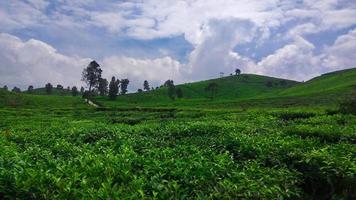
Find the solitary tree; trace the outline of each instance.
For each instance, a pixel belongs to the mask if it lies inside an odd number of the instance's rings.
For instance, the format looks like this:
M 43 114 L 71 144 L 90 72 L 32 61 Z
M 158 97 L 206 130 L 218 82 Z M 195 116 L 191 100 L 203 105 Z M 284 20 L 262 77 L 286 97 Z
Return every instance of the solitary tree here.
M 63 89 L 63 86 L 59 84 L 57 84 L 56 89 L 61 90 Z
M 137 91 L 138 93 L 142 93 L 144 91 L 142 89 L 138 89 Z
M 176 91 L 177 98 L 182 98 L 183 96 L 183 92 L 181 88 L 177 88 Z
M 7 91 L 8 89 L 7 85 L 4 85 L 3 89 Z
M 149 84 L 147 80 L 145 80 L 143 86 L 144 86 L 144 90 L 149 91 L 150 89 L 150 88 Z
M 205 87 L 205 91 L 210 93 L 210 98 L 213 99 L 216 95 L 218 91 L 218 87 L 217 83 L 213 82 L 211 83 L 210 83 Z
M 115 100 L 119 91 L 119 87 L 120 81 L 115 79 L 115 77 L 113 76 L 110 82 L 109 87 L 109 97 L 111 100 Z
M 51 83 L 47 83 L 45 86 L 45 89 L 47 94 L 51 94 L 52 92 L 53 87 Z
M 236 70 L 235 68 L 235 75 L 240 75 L 241 74 L 241 70 L 237 68 Z
M 99 85 L 98 89 L 101 96 L 103 96 L 107 94 L 108 92 L 108 81 L 104 78 L 100 78 Z
M 72 96 L 77 96 L 78 94 L 78 90 L 76 86 L 73 86 L 71 90 Z
M 20 93 L 21 91 L 21 89 L 15 86 L 12 90 L 12 92 Z
M 83 88 L 85 87 L 81 86 L 80 91 L 81 94 L 84 94 L 85 89 Z
M 33 91 L 34 88 L 31 84 L 28 88 L 27 92 L 30 94 L 34 93 L 33 92 Z
M 82 75 L 82 81 L 84 81 L 89 87 L 89 96 L 92 91 L 92 87 L 93 88 L 97 87 L 101 78 L 102 71 L 99 64 L 95 61 L 91 61 L 88 66 L 83 70 Z
M 127 89 L 129 82 L 129 80 L 127 79 L 123 79 L 120 81 L 120 85 L 121 89 L 120 87 L 121 91 L 122 96 L 123 95 L 127 93 Z
M 164 86 L 168 87 L 167 94 L 169 98 L 173 100 L 175 99 L 176 91 L 175 86 L 173 80 L 167 80 L 164 84 Z

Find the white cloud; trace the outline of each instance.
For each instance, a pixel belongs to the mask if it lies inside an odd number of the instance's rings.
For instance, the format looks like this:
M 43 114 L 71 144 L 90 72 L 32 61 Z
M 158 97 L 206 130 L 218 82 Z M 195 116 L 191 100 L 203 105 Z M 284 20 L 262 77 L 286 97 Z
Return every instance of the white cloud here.
M 61 54 L 53 47 L 39 40 L 31 39 L 27 41 L 23 41 L 17 37 L 4 33 L 0 33 L 0 59 L 3 63 L 0 66 L 0 85 L 18 86 L 24 89 L 29 85 L 33 85 L 37 87 L 43 87 L 45 83 L 49 82 L 53 84 L 63 84 L 64 86 L 83 85 L 80 79 L 83 68 L 92 60 L 88 58 L 73 57 Z M 120 79 L 128 77 L 131 82 L 129 87 L 133 90 L 142 86 L 143 80 L 149 80 L 152 86 L 157 86 L 161 84 L 163 80 L 173 79 L 177 81 L 182 80 L 181 71 L 181 64 L 169 57 L 153 59 L 138 59 L 121 56 L 111 56 L 98 61 L 104 71 L 103 76 L 110 80 L 111 76 L 115 76 Z
M 331 70 L 329 71 L 336 70 L 347 68 L 356 67 L 356 61 L 355 57 L 356 47 L 356 29 L 353 29 L 348 33 L 344 35 L 339 36 L 336 40 L 333 45 L 329 47 L 325 47 L 324 52 L 322 56 L 322 65 L 326 67 L 326 70 Z
M 305 39 L 304 35 L 330 30 L 337 31 L 356 25 L 356 1 L 340 0 L 306 0 L 302 1 L 256 0 L 184 0 L 180 1 L 172 0 L 118 1 L 114 2 L 86 0 L 74 1 L 64 0 L 56 2 L 56 8 L 48 11 L 49 1 L 39 0 L 28 1 L 7 1 L 0 2 L 0 31 L 8 32 L 39 27 L 46 27 L 49 34 L 58 35 L 53 30 L 72 31 L 78 27 L 76 35 L 92 34 L 92 38 L 98 38 L 96 30 L 107 31 L 111 37 L 122 36 L 140 40 L 154 39 L 182 35 L 194 47 L 189 56 L 188 63 L 182 64 L 170 57 L 168 53 L 164 58 L 150 59 L 134 58 L 111 54 L 100 61 L 108 78 L 112 75 L 136 80 L 133 85 L 140 86 L 141 82 L 146 79 L 156 84 L 170 78 L 178 81 L 204 79 L 217 76 L 220 71 L 230 74 L 237 66 L 245 72 L 256 73 L 295 79 L 304 80 L 327 71 L 356 66 L 353 57 L 356 51 L 355 46 L 355 30 L 338 38 L 333 45 L 318 49 L 321 53 L 317 54 L 315 46 Z M 6 63 L 0 67 L 2 83 L 35 84 L 51 80 L 65 84 L 79 84 L 81 70 L 87 63 L 89 59 L 71 56 L 57 52 L 55 48 L 38 40 L 23 41 L 8 34 L 0 34 L 0 58 Z M 289 42 L 257 63 L 249 56 L 244 56 L 239 52 L 233 52 L 236 46 L 252 41 L 260 45 L 272 38 L 277 34 L 283 34 L 281 38 Z M 285 27 L 289 28 L 285 33 L 276 33 L 272 31 Z M 288 23 L 294 24 L 290 28 Z M 82 47 L 77 47 L 79 52 Z M 92 28 L 96 29 L 91 33 Z
M 148 80 L 151 86 L 158 86 L 162 84 L 164 80 L 172 79 L 176 81 L 181 82 L 183 78 L 181 74 L 182 66 L 179 62 L 169 57 L 166 57 L 154 59 L 137 59 L 129 57 L 121 56 L 111 56 L 104 59 L 101 63 L 103 71 L 103 76 L 110 80 L 111 76 L 114 76 L 121 79 L 123 78 L 127 78 L 131 81 L 129 85 L 131 90 L 134 90 L 138 88 L 142 88 L 143 81 Z
M 305 80 L 317 75 L 320 74 L 319 60 L 313 52 L 315 48 L 314 45 L 300 37 L 295 39 L 292 43 L 288 44 L 283 47 L 279 49 L 273 54 L 266 57 L 259 62 L 256 67 L 258 67 L 261 73 L 263 74 L 280 77 L 291 79 L 301 80 Z
M 0 59 L 3 63 L 0 67 L 0 84 L 4 85 L 7 84 L 14 86 L 19 86 L 23 88 L 31 84 L 37 86 L 43 86 L 46 82 L 50 82 L 53 84 L 59 83 L 69 85 L 80 85 L 80 79 L 81 71 L 86 64 L 91 60 L 75 57 L 71 57 L 60 54 L 54 48 L 43 42 L 32 39 L 25 42 L 14 36 L 7 34 L 1 33 L 0 36 Z

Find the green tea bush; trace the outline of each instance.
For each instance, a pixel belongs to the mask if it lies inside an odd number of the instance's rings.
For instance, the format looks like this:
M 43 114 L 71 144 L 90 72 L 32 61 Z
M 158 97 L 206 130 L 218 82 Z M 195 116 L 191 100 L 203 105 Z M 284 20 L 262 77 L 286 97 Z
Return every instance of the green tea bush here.
M 289 121 L 287 120 L 303 119 L 310 118 L 316 116 L 316 114 L 312 112 L 293 112 L 287 111 L 289 112 L 279 112 L 274 114 L 274 115 L 282 120 Z

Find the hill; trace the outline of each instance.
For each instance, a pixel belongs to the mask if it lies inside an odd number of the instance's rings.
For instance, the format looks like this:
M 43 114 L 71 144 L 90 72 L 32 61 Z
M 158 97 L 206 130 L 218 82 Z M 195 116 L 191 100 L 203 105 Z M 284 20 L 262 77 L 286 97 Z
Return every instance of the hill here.
M 71 90 L 63 89 L 62 90 L 55 88 L 53 88 L 51 94 L 52 95 L 69 96 L 71 96 L 72 95 Z M 37 88 L 33 90 L 32 94 L 39 95 L 47 95 L 46 90 L 45 88 Z M 27 91 L 22 92 L 25 93 L 27 93 Z
M 298 82 L 290 80 L 251 74 L 244 74 L 237 76 L 234 75 L 226 77 L 202 81 L 177 85 L 176 88 L 182 89 L 183 93 L 183 100 L 187 103 L 202 101 L 209 101 L 209 93 L 205 91 L 205 87 L 212 83 L 216 83 L 218 86 L 218 91 L 216 97 L 214 98 L 216 101 L 229 100 L 237 100 L 261 97 L 270 96 L 284 90 L 297 84 Z M 123 102 L 136 104 L 159 103 L 169 103 L 171 101 L 167 95 L 167 87 L 163 87 L 147 92 L 128 94 L 123 96 L 119 96 L 117 102 Z M 106 97 L 97 97 L 96 100 L 100 102 L 105 101 Z M 114 102 L 105 102 L 105 106 Z
M 20 93 L 11 92 L 0 89 L 0 108 L 8 107 L 17 108 L 19 107 L 24 108 L 36 108 L 34 107 L 43 108 L 59 108 L 86 107 L 86 105 L 81 97 L 64 96 L 52 95 L 34 95 L 30 94 Z
M 351 69 L 337 71 L 324 74 L 320 76 L 314 78 L 306 82 L 287 89 L 280 92 L 279 95 L 284 96 L 293 96 L 314 95 L 321 94 L 326 95 L 337 94 L 341 94 L 349 93 L 356 85 L 356 67 Z
M 305 105 L 314 104 L 312 105 L 334 104 L 353 95 L 356 87 L 356 68 L 346 70 L 338 71 L 325 74 L 302 83 L 290 80 L 251 74 L 244 74 L 237 76 L 231 76 L 203 81 L 182 84 L 175 87 L 181 88 L 183 92 L 183 98 L 175 101 L 170 100 L 167 95 L 167 87 L 162 87 L 153 91 L 129 94 L 118 97 L 117 101 L 110 101 L 105 97 L 98 97 L 94 100 L 104 105 L 109 106 L 148 105 L 167 105 L 208 106 L 215 104 L 220 107 L 224 105 L 226 106 L 231 105 L 235 106 L 239 104 L 276 106 L 281 105 Z M 210 83 L 216 83 L 218 86 L 218 91 L 216 96 L 213 101 L 208 98 L 209 94 L 203 89 Z

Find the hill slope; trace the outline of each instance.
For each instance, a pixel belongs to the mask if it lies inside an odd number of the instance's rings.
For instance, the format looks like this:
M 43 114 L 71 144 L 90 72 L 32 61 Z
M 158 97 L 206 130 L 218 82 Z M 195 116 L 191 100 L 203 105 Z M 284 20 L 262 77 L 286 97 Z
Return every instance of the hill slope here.
M 210 83 L 216 83 L 218 86 L 218 91 L 215 100 L 222 100 L 245 99 L 262 96 L 268 96 L 279 92 L 294 85 L 298 84 L 298 82 L 294 81 L 264 76 L 249 74 L 244 74 L 237 76 L 231 76 L 203 81 L 182 84 L 175 87 L 181 88 L 183 92 L 183 99 L 196 100 L 207 100 L 210 94 L 203 89 Z M 136 103 L 163 102 L 171 101 L 170 100 L 167 95 L 167 87 L 163 87 L 152 91 L 139 93 L 128 94 L 124 96 L 119 96 L 118 101 L 122 101 Z M 102 100 L 104 99 L 99 97 L 98 100 Z
M 71 91 L 66 89 L 58 90 L 60 89 L 54 88 L 53 87 L 51 94 L 52 95 L 70 96 L 72 95 Z M 37 88 L 33 90 L 32 94 L 39 95 L 47 95 L 46 90 L 45 88 Z M 27 93 L 27 91 L 22 92 L 25 93 Z
M 352 88 L 356 86 L 356 67 L 351 69 L 343 70 L 324 74 L 320 76 L 314 78 L 306 82 L 287 89 L 280 92 L 279 95 L 284 96 L 296 96 L 305 95 L 328 94 L 336 94 L 349 93 Z
M 52 96 L 42 95 L 33 95 L 21 93 L 17 93 L 6 91 L 2 89 L 0 89 L 0 108 L 8 107 L 19 108 L 17 107 L 26 108 L 31 108 L 36 107 L 47 108 L 51 107 L 52 108 L 60 108 L 83 107 L 87 107 L 87 105 L 86 105 L 81 97 L 64 96 L 50 95 Z
M 117 101 L 108 101 L 106 97 L 99 97 L 95 100 L 106 106 L 125 106 L 130 104 L 139 105 L 157 104 L 160 105 L 167 104 L 184 105 L 182 104 L 190 105 L 224 103 L 232 103 L 236 106 L 238 103 L 257 104 L 294 105 L 323 104 L 334 104 L 341 100 L 349 97 L 355 94 L 356 84 L 356 68 L 328 73 L 302 83 L 294 81 L 270 77 L 250 74 L 244 74 L 237 76 L 229 76 L 221 78 L 178 85 L 175 87 L 183 89 L 183 98 L 176 101 L 171 101 L 167 95 L 167 88 L 163 87 L 149 92 L 137 93 L 119 96 Z M 208 84 L 213 82 L 218 84 L 218 92 L 214 101 L 208 99 L 209 95 L 204 89 Z

